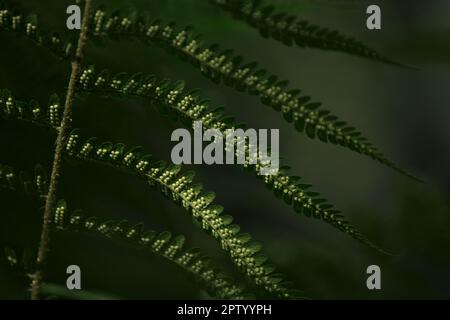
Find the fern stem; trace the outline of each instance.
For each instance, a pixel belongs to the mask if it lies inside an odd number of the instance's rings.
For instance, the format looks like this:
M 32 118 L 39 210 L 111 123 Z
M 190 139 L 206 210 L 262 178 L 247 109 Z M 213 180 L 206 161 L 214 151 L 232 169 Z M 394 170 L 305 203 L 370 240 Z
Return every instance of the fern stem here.
M 39 299 L 39 295 L 43 279 L 43 272 L 47 255 L 49 249 L 50 233 L 52 213 L 56 205 L 56 201 L 57 189 L 61 173 L 63 154 L 63 150 L 66 138 L 70 130 L 72 119 L 72 111 L 75 94 L 76 83 L 80 71 L 82 59 L 88 36 L 89 18 L 92 5 L 92 0 L 85 0 L 85 6 L 82 27 L 78 41 L 75 59 L 72 63 L 72 68 L 67 93 L 64 112 L 57 138 L 49 189 L 46 199 L 43 221 L 39 246 L 36 263 L 36 270 L 32 277 L 31 288 L 31 299 L 35 300 Z

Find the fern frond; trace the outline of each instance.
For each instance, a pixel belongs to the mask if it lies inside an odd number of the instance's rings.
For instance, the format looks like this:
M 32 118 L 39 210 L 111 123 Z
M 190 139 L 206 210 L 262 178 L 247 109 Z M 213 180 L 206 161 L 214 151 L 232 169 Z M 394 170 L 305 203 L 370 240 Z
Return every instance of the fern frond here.
M 131 224 L 127 221 L 101 220 L 94 216 L 86 217 L 78 210 L 69 215 L 69 213 L 66 201 L 60 200 L 55 211 L 53 223 L 57 230 L 70 231 L 80 231 L 94 233 L 111 239 L 129 242 L 134 245 L 140 246 L 157 255 L 180 267 L 198 280 L 207 291 L 214 296 L 221 299 L 228 299 L 239 300 L 251 297 L 244 293 L 243 288 L 237 285 L 228 277 L 224 275 L 222 271 L 212 266 L 209 258 L 205 256 L 197 249 L 186 249 L 184 244 L 185 240 L 185 236 L 173 236 L 170 232 L 166 231 L 159 233 L 152 230 L 145 230 L 142 223 L 138 224 Z
M 16 100 L 10 91 L 5 89 L 0 89 L 0 117 L 9 120 L 20 120 L 34 123 L 38 125 L 49 126 L 54 129 L 57 129 L 60 125 L 61 120 L 64 108 L 64 105 L 60 102 L 60 98 L 55 94 L 50 97 L 48 105 L 42 106 L 34 100 L 27 102 Z
M 148 99 L 152 105 L 161 106 L 157 109 L 164 114 L 172 115 L 177 118 L 186 126 L 192 126 L 195 121 L 202 121 L 204 129 L 219 129 L 225 137 L 227 129 L 241 128 L 245 130 L 245 125 L 236 123 L 232 117 L 224 115 L 221 109 L 213 107 L 206 100 L 202 98 L 199 91 L 186 89 L 184 82 L 159 79 L 153 75 L 138 74 L 131 76 L 122 72 L 112 76 L 109 71 L 96 72 L 94 67 L 89 67 L 82 71 L 78 83 L 78 92 L 85 92 L 106 95 L 115 95 L 129 97 L 138 97 Z M 310 190 L 311 186 L 305 183 L 299 184 L 300 177 L 289 175 L 289 166 L 282 166 L 277 175 L 267 176 L 261 175 L 259 166 L 251 164 L 247 160 L 243 167 L 265 181 L 265 185 L 279 198 L 283 198 L 287 204 L 292 206 L 297 213 L 323 220 L 349 235 L 365 244 L 380 250 L 367 239 L 324 199 L 317 193 Z
M 40 164 L 35 167 L 34 176 L 30 178 L 26 173 L 22 172 L 18 173 L 11 167 L 6 165 L 0 164 L 0 187 L 4 189 L 15 190 L 24 192 L 25 194 L 37 196 L 45 199 L 45 196 L 48 189 L 48 179 L 47 174 L 45 170 Z
M 5 260 L 6 264 L 18 271 L 25 276 L 25 274 L 32 271 L 34 267 L 34 255 L 33 251 L 29 248 L 22 250 L 19 254 L 17 250 L 16 250 L 9 246 L 4 248 L 3 252 L 0 255 L 0 261 Z
M 272 38 L 288 46 L 296 45 L 300 47 L 316 48 L 317 49 L 338 51 L 362 57 L 381 62 L 402 66 L 404 66 L 383 56 L 375 50 L 367 46 L 361 42 L 342 34 L 336 30 L 332 30 L 315 25 L 290 14 L 280 12 L 276 12 L 275 6 L 262 4 L 262 0 L 210 0 L 211 3 L 231 13 L 236 18 L 244 21 L 251 26 L 259 30 L 260 34 L 265 38 Z
M 115 13 L 108 18 L 103 10 L 97 10 L 91 21 L 91 28 L 96 36 L 108 36 L 114 40 L 123 37 L 136 37 L 146 42 L 151 42 L 167 49 L 184 60 L 188 60 L 206 76 L 217 83 L 222 82 L 226 85 L 259 97 L 264 104 L 283 114 L 285 120 L 293 123 L 297 131 L 305 133 L 311 139 L 319 138 L 322 142 L 336 144 L 365 155 L 417 181 L 422 182 L 422 180 L 401 168 L 380 152 L 355 128 L 340 120 L 328 110 L 320 109 L 321 103 L 311 102 L 310 96 L 300 96 L 300 90 L 287 89 L 288 81 L 279 79 L 274 75 L 267 76 L 267 70 L 257 68 L 258 64 L 254 62 L 245 64 L 242 57 L 233 55 L 231 50 L 220 51 L 219 45 L 206 46 L 202 44 L 200 37 L 190 33 L 190 27 L 176 31 L 174 23 L 165 24 L 158 20 L 150 22 L 140 18 L 122 17 Z M 60 57 L 70 57 L 73 53 L 73 45 L 70 41 L 59 47 L 62 42 L 57 34 L 49 39 L 45 35 L 24 32 L 26 36 L 57 53 Z M 5 20 L 4 29 L 13 31 L 12 20 L 13 14 L 7 9 L 2 10 Z M 20 17 L 19 22 L 24 19 Z
M 100 234 L 111 239 L 126 240 L 138 246 L 148 248 L 152 252 L 174 263 L 192 275 L 213 295 L 222 299 L 243 299 L 251 297 L 243 292 L 243 288 L 238 286 L 220 270 L 211 266 L 209 259 L 197 249 L 184 249 L 184 236 L 173 237 L 170 232 L 157 233 L 151 230 L 144 230 L 143 224 L 129 225 L 127 221 L 100 221 L 95 217 L 84 217 L 80 210 L 75 210 L 70 216 L 66 200 L 59 200 L 51 221 L 57 230 L 82 231 L 88 231 Z M 25 172 L 17 173 L 12 167 L 0 164 L 0 187 L 21 192 L 30 195 L 44 197 L 47 193 L 48 184 L 46 172 L 41 165 L 36 165 L 34 178 L 30 179 Z M 8 248 L 5 255 L 12 266 L 16 265 L 20 262 L 13 249 Z M 26 270 L 33 270 L 32 266 Z
M 264 104 L 281 113 L 286 121 L 293 123 L 297 130 L 304 133 L 311 139 L 318 138 L 321 142 L 336 144 L 365 155 L 395 170 L 416 180 L 420 180 L 399 167 L 380 152 L 357 130 L 326 110 L 319 108 L 322 103 L 310 102 L 311 98 L 307 96 L 300 96 L 300 90 L 291 90 L 287 88 L 289 82 L 272 75 L 268 76 L 266 70 L 258 68 L 258 63 L 250 63 L 244 64 L 242 57 L 233 55 L 231 50 L 221 51 L 218 45 L 207 46 L 201 43 L 200 37 L 190 34 L 190 28 L 177 30 L 174 23 L 165 24 L 158 20 L 149 22 L 139 18 L 122 17 L 115 13 L 108 17 L 103 10 L 97 10 L 92 20 L 91 30 L 99 37 L 110 37 L 111 39 L 136 37 L 146 42 L 150 42 L 165 48 L 183 59 L 189 61 L 207 77 L 218 83 L 222 82 L 226 85 L 259 97 Z
M 92 67 L 82 71 L 78 85 L 80 91 L 102 94 L 110 94 L 148 98 L 153 103 L 164 107 L 159 111 L 179 117 L 184 125 L 189 126 L 195 121 L 202 121 L 205 128 L 224 131 L 229 128 L 245 128 L 244 124 L 235 124 L 231 118 L 223 115 L 220 109 L 210 107 L 198 94 L 198 92 L 184 91 L 184 84 L 180 82 L 172 82 L 168 80 L 159 81 L 153 76 L 146 77 L 142 75 L 128 77 L 124 72 L 110 78 L 105 70 L 97 74 Z M 374 244 L 363 235 L 342 216 L 341 212 L 337 210 L 316 192 L 311 190 L 312 186 L 301 181 L 299 176 L 289 175 L 290 167 L 285 165 L 281 166 L 277 174 L 267 176 L 261 175 L 259 166 L 246 162 L 243 166 L 246 171 L 253 172 L 258 178 L 262 179 L 267 187 L 273 191 L 274 195 L 292 207 L 296 213 L 322 220 L 364 244 L 386 254 L 386 252 Z M 27 108 L 27 104 L 14 99 L 8 90 L 0 90 L 0 116 L 8 118 L 27 120 L 41 124 L 47 125 L 63 111 L 57 103 L 58 99 L 54 96 L 50 99 L 50 107 L 39 107 L 36 103 L 28 105 L 35 111 L 31 112 Z M 57 123 L 53 122 L 52 127 L 57 128 Z M 5 104 L 5 100 L 9 102 L 7 108 Z
M 240 227 L 234 224 L 230 224 L 233 219 L 227 215 L 222 215 L 223 207 L 211 203 L 215 197 L 214 193 L 208 192 L 202 193 L 202 185 L 192 183 L 194 172 L 181 173 L 181 166 L 169 165 L 162 161 L 153 160 L 151 155 L 142 153 L 141 148 L 137 147 L 128 149 L 122 144 L 115 144 L 108 142 L 98 143 L 94 137 L 82 142 L 79 130 L 74 130 L 68 137 L 65 144 L 65 153 L 71 157 L 108 165 L 118 169 L 133 173 L 148 181 L 149 185 L 156 188 L 163 194 L 175 202 L 182 205 L 192 216 L 200 221 L 203 229 L 210 232 L 221 244 L 223 249 L 229 253 L 235 265 L 245 273 L 253 282 L 267 291 L 281 298 L 293 298 L 297 296 L 297 292 L 288 288 L 286 282 L 282 282 L 280 276 L 272 277 L 274 269 L 261 262 L 261 258 L 257 253 L 261 250 L 259 246 L 247 243 L 250 239 L 241 240 Z M 50 124 L 50 117 L 34 117 L 32 112 L 25 111 L 27 104 L 21 102 L 19 103 L 6 91 L 0 91 L 0 116 L 13 117 L 18 114 L 17 119 L 28 120 L 42 124 Z M 34 105 L 37 114 L 49 114 L 50 111 L 45 108 Z M 21 111 L 17 111 L 16 105 L 21 106 Z M 55 107 L 55 112 L 63 111 Z M 58 117 L 54 113 L 52 117 Z M 8 101 L 8 108 L 5 107 Z
M 83 141 L 79 130 L 74 130 L 69 136 L 66 143 L 65 152 L 72 157 L 80 159 L 108 165 L 134 174 L 146 180 L 151 187 L 155 188 L 172 201 L 182 206 L 196 219 L 200 222 L 201 227 L 219 241 L 223 249 L 229 253 L 234 264 L 248 276 L 256 285 L 281 298 L 296 298 L 297 292 L 288 288 L 289 283 L 282 281 L 285 276 L 273 275 L 274 269 L 265 264 L 266 259 L 260 254 L 261 246 L 255 242 L 249 242 L 251 237 L 240 233 L 240 226 L 231 223 L 234 219 L 229 215 L 222 214 L 224 207 L 213 203 L 215 196 L 214 192 L 204 192 L 201 184 L 194 184 L 193 179 L 195 174 L 191 171 L 183 173 L 179 165 L 167 164 L 163 161 L 154 159 L 152 155 L 142 153 L 140 146 L 127 149 L 122 143 L 99 142 L 94 138 L 90 138 Z
M 64 40 L 56 33 L 49 34 L 42 30 L 38 25 L 38 20 L 36 15 L 32 15 L 26 16 L 10 8 L 3 3 L 0 3 L 0 31 L 9 31 L 23 36 L 31 40 L 38 45 L 46 48 L 56 55 L 61 58 L 68 58 L 74 54 L 75 48 L 72 41 L 68 40 Z

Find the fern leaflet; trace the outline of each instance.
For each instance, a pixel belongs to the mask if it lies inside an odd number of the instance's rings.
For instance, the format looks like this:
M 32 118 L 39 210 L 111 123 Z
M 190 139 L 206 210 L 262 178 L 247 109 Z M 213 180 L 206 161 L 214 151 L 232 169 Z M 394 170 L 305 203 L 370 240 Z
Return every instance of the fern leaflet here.
M 69 217 L 67 205 L 65 201 L 60 201 L 57 206 L 54 218 L 54 223 L 58 230 L 69 231 L 81 231 L 90 232 L 104 236 L 111 239 L 126 241 L 144 248 L 157 255 L 175 264 L 193 276 L 211 294 L 220 299 L 231 299 L 236 300 L 247 299 L 251 297 L 243 292 L 243 289 L 235 284 L 229 277 L 223 275 L 222 271 L 215 268 L 211 265 L 210 259 L 202 255 L 198 249 L 188 249 L 184 248 L 185 236 L 173 236 L 170 232 L 166 231 L 159 233 L 152 230 L 145 230 L 142 224 L 131 225 L 126 221 L 103 221 L 95 217 L 84 217 L 80 211 L 74 211 Z
M 64 40 L 56 33 L 48 34 L 44 31 L 42 31 L 38 25 L 38 20 L 36 15 L 25 16 L 8 8 L 4 3 L 0 3 L 0 31 L 10 31 L 26 37 L 30 39 L 38 45 L 48 49 L 57 56 L 61 58 L 70 58 L 75 52 L 73 41 Z
M 402 66 L 404 66 L 383 56 L 373 49 L 367 46 L 361 42 L 342 34 L 338 31 L 325 28 L 315 25 L 289 14 L 275 11 L 275 6 L 271 5 L 264 5 L 261 0 L 210 0 L 211 3 L 229 12 L 238 19 L 246 21 L 249 25 L 259 30 L 260 34 L 266 38 L 270 37 L 291 47 L 294 43 L 300 47 L 318 48 L 317 49 L 338 51 L 382 62 Z

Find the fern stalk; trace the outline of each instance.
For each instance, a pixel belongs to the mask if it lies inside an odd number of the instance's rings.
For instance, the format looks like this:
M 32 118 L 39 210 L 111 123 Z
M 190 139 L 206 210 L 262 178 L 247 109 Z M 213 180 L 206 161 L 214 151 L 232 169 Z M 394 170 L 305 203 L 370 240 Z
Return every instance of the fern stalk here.
M 67 92 L 64 112 L 56 140 L 56 145 L 48 194 L 47 194 L 44 212 L 42 229 L 36 263 L 36 270 L 32 277 L 31 288 L 31 299 L 35 300 L 39 299 L 39 293 L 42 285 L 43 277 L 43 271 L 49 247 L 51 222 L 52 213 L 55 207 L 57 198 L 56 199 L 58 185 L 61 172 L 64 144 L 70 128 L 72 120 L 72 112 L 77 79 L 80 71 L 81 63 L 88 36 L 89 18 L 92 4 L 92 0 L 86 0 L 85 5 L 83 23 L 78 42 L 75 59 L 72 63 L 72 69 Z

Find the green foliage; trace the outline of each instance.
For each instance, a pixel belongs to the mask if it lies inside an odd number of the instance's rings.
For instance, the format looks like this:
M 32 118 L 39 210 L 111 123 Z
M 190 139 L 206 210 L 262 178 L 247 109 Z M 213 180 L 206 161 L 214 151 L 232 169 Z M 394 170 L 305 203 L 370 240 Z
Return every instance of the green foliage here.
M 67 58 L 72 56 L 75 50 L 74 41 L 65 41 L 56 33 L 50 34 L 41 30 L 38 24 L 38 19 L 36 15 L 25 16 L 15 10 L 10 9 L 7 5 L 0 1 L 0 31 L 10 31 L 26 37 L 30 39 L 38 45 L 46 48 L 61 58 Z
M 259 263 L 261 256 L 256 254 L 262 249 L 254 250 L 253 243 L 244 240 L 239 232 L 240 226 L 231 223 L 233 219 L 231 216 L 222 214 L 224 207 L 212 203 L 215 197 L 214 193 L 203 191 L 202 185 L 193 183 L 194 172 L 181 172 L 181 166 L 169 165 L 163 161 L 154 159 L 152 155 L 143 153 L 141 147 L 126 148 L 122 143 L 98 142 L 96 138 L 91 138 L 81 141 L 80 130 L 74 129 L 65 142 L 65 153 L 71 157 L 108 165 L 121 170 L 135 174 L 144 179 L 153 187 L 157 189 L 168 198 L 184 207 L 196 219 L 201 223 L 202 229 L 211 233 L 220 243 L 223 249 L 229 253 L 234 263 L 257 285 L 281 298 L 287 298 L 296 297 L 296 292 L 288 288 L 287 283 L 278 281 L 279 276 L 275 279 L 270 275 L 274 272 L 274 267 Z M 38 112 L 26 112 L 26 103 L 17 102 L 7 91 L 3 91 L 3 96 L 0 100 L 0 110 L 7 111 L 6 115 L 10 117 L 16 115 L 18 119 L 25 119 L 33 121 L 38 121 L 32 114 L 51 114 L 51 112 L 33 105 Z M 50 117 L 41 117 L 39 122 L 51 124 Z M 57 101 L 54 95 L 51 100 Z M 6 102 L 8 102 L 8 109 L 5 108 Z M 22 108 L 14 108 L 18 104 Z M 59 117 L 56 113 L 52 117 Z M 54 108 L 62 112 L 60 108 Z
M 32 250 L 28 248 L 20 251 L 8 246 L 3 248 L 3 252 L 0 251 L 0 262 L 7 265 L 16 272 L 19 276 L 24 277 L 25 274 L 33 271 L 35 262 L 34 260 L 35 258 Z
M 40 164 L 35 167 L 34 177 L 30 178 L 26 173 L 22 172 L 18 174 L 15 171 L 12 167 L 0 164 L 0 187 L 4 189 L 15 190 L 19 190 L 29 195 L 33 195 L 38 197 L 45 198 L 48 188 L 48 180 L 47 175 L 44 169 Z
M 64 105 L 61 105 L 59 97 L 55 94 L 50 97 L 48 105 L 42 106 L 34 100 L 27 102 L 16 100 L 10 91 L 5 89 L 0 89 L 0 116 L 6 119 L 28 121 L 40 125 L 49 126 L 55 129 L 58 128 L 63 114 Z
M 66 153 L 73 157 L 81 159 L 110 165 L 116 168 L 131 172 L 146 180 L 149 184 L 174 202 L 183 206 L 195 219 L 199 221 L 202 229 L 209 232 L 220 242 L 222 249 L 229 253 L 234 264 L 248 276 L 256 285 L 281 298 L 292 298 L 296 297 L 297 292 L 288 288 L 288 283 L 278 281 L 279 277 L 275 278 L 273 274 L 274 268 L 264 263 L 260 263 L 260 246 L 253 242 L 249 242 L 250 238 L 243 238 L 238 225 L 232 224 L 233 218 L 229 215 L 224 215 L 222 206 L 213 203 L 215 193 L 203 191 L 203 186 L 193 182 L 194 172 L 181 172 L 181 166 L 168 164 L 155 158 L 151 155 L 143 153 L 140 147 L 126 148 L 122 143 L 99 142 L 94 138 L 82 140 L 79 130 L 75 130 L 69 135 L 65 148 Z
M 157 255 L 180 267 L 181 269 L 190 274 L 213 296 L 220 299 L 247 299 L 252 297 L 243 292 L 243 288 L 235 283 L 220 270 L 212 266 L 209 258 L 201 254 L 200 249 L 188 249 L 184 247 L 185 236 L 172 236 L 171 232 L 166 231 L 158 233 L 156 231 L 144 229 L 143 224 L 130 224 L 127 220 L 119 221 L 103 221 L 94 216 L 86 217 L 78 210 L 69 215 L 67 205 L 65 201 L 61 200 L 58 204 L 53 222 L 56 226 L 56 230 L 65 231 L 78 231 L 94 233 L 108 238 L 122 241 L 126 241 L 136 246 L 145 248 L 147 251 Z
M 32 271 L 34 267 L 34 260 L 35 258 L 31 249 L 25 249 L 19 255 L 12 247 L 4 247 L 4 255 L 0 257 L 0 261 L 4 257 L 9 265 L 17 270 L 28 272 Z
M 281 113 L 285 120 L 312 139 L 317 138 L 323 142 L 336 144 L 365 155 L 406 175 L 415 178 L 385 157 L 356 129 L 320 107 L 321 103 L 311 102 L 311 97 L 300 95 L 300 90 L 289 90 L 288 82 L 270 74 L 255 63 L 245 63 L 243 58 L 228 50 L 223 51 L 218 45 L 208 46 L 188 28 L 176 29 L 175 24 L 133 15 L 127 16 L 116 13 L 109 15 L 99 9 L 90 18 L 90 36 L 100 38 L 107 37 L 114 40 L 137 38 L 164 48 L 182 59 L 190 62 L 211 80 L 259 97 L 264 104 Z M 293 290 L 284 275 L 277 273 L 261 252 L 261 244 L 252 241 L 250 234 L 242 233 L 230 214 L 225 216 L 223 207 L 213 203 L 216 194 L 203 191 L 202 185 L 193 182 L 195 172 L 182 172 L 182 168 L 156 159 L 139 147 L 128 148 L 123 143 L 101 142 L 94 138 L 85 139 L 76 128 L 64 140 L 64 156 L 111 166 L 138 176 L 169 199 L 183 207 L 199 224 L 203 230 L 211 234 L 228 254 L 235 265 L 250 281 L 251 285 L 263 290 L 265 294 L 279 298 L 299 298 L 300 292 Z M 85 217 L 78 210 L 69 215 L 66 202 L 61 200 L 55 209 L 52 219 L 53 230 L 90 232 L 114 239 L 130 242 L 164 258 L 192 275 L 210 292 L 218 298 L 241 299 L 249 297 L 242 288 L 220 272 L 198 250 L 184 249 L 184 236 L 175 237 L 169 232 L 146 231 L 141 224 L 131 224 L 126 221 L 101 221 L 95 217 Z M 126 73 L 111 75 L 107 70 L 97 73 L 93 67 L 84 69 L 77 81 L 77 94 L 114 95 L 130 98 L 138 97 L 147 99 L 161 111 L 190 128 L 194 121 L 201 121 L 206 129 L 225 130 L 245 127 L 203 99 L 198 91 L 186 89 L 183 81 L 176 82 L 141 73 L 130 76 Z M 286 14 L 279 13 L 271 6 L 262 5 L 260 0 L 214 0 L 212 2 L 255 27 L 266 37 L 271 37 L 288 45 L 341 51 L 388 63 L 393 62 L 364 45 L 337 32 L 313 25 Z M 264 180 L 265 185 L 299 213 L 323 220 L 363 243 L 382 251 L 370 242 L 319 194 L 310 190 L 311 186 L 300 182 L 300 177 L 289 175 L 290 166 L 282 165 L 277 175 L 260 176 L 260 166 L 246 163 L 242 166 Z M 48 106 L 34 101 L 27 103 L 15 99 L 9 91 L 0 89 L 0 117 L 13 120 L 22 120 L 46 126 L 58 132 L 63 115 L 63 104 L 56 94 L 51 96 Z M 56 34 L 49 35 L 38 28 L 36 16 L 26 17 L 0 3 L 0 31 L 9 31 L 25 36 L 37 44 L 48 48 L 58 56 L 67 59 L 74 58 L 75 39 L 64 41 Z M 21 189 L 44 200 L 48 189 L 46 174 L 42 167 L 37 165 L 33 179 L 22 173 L 17 175 L 11 167 L 0 165 L 0 187 L 14 190 Z M 6 258 L 12 266 L 19 266 L 26 259 L 20 257 L 11 249 L 6 249 Z
M 97 37 L 109 37 L 114 40 L 120 40 L 130 38 L 136 38 L 163 47 L 183 60 L 190 62 L 212 81 L 223 84 L 259 97 L 262 103 L 281 113 L 286 121 L 292 123 L 298 131 L 304 133 L 311 139 L 318 138 L 321 142 L 336 144 L 365 155 L 391 168 L 416 180 L 420 180 L 399 167 L 380 152 L 354 127 L 341 120 L 329 111 L 321 108 L 321 103 L 311 101 L 311 97 L 299 95 L 302 91 L 289 89 L 287 80 L 279 80 L 277 76 L 268 74 L 267 69 L 259 68 L 257 62 L 245 63 L 243 57 L 234 55 L 231 50 L 221 50 L 219 45 L 208 46 L 202 43 L 199 36 L 193 35 L 189 27 L 182 29 L 176 29 L 173 22 L 166 24 L 158 20 L 149 22 L 144 19 L 130 16 L 120 16 L 117 12 L 107 16 L 105 12 L 98 9 L 92 20 L 91 29 Z
M 117 12 L 107 17 L 103 10 L 97 10 L 91 21 L 91 29 L 96 37 L 102 37 L 107 36 L 114 40 L 119 40 L 134 37 L 164 47 L 184 60 L 189 61 L 206 76 L 215 82 L 221 82 L 240 91 L 245 91 L 260 98 L 263 104 L 271 107 L 276 111 L 281 112 L 285 120 L 292 123 L 299 132 L 303 132 L 311 139 L 318 138 L 321 142 L 336 144 L 365 155 L 415 180 L 422 181 L 409 173 L 387 158 L 354 127 L 341 120 L 329 111 L 321 108 L 321 103 L 311 101 L 311 97 L 300 95 L 301 90 L 287 88 L 289 82 L 285 80 L 280 80 L 274 75 L 267 75 L 267 69 L 259 68 L 257 62 L 245 63 L 243 57 L 233 55 L 232 50 L 221 50 L 218 45 L 209 46 L 202 44 L 200 37 L 191 33 L 191 28 L 187 27 L 177 31 L 173 22 L 166 24 L 158 20 L 148 21 L 148 18 L 132 16 L 121 16 Z M 54 50 L 54 46 L 45 41 L 38 41 L 39 44 Z M 24 33 L 33 40 L 32 34 Z M 9 11 L 6 11 L 5 16 L 10 17 Z M 13 19 L 8 17 L 7 21 Z
M 198 92 L 183 92 L 185 85 L 181 82 L 172 82 L 168 80 L 158 80 L 153 75 L 147 76 L 140 74 L 129 77 L 123 72 L 109 78 L 107 70 L 96 74 L 92 67 L 82 72 L 79 82 L 79 92 L 88 92 L 96 94 L 106 94 L 123 95 L 129 97 L 140 97 L 147 98 L 156 105 L 163 106 L 159 110 L 166 114 L 171 114 L 187 125 L 195 121 L 201 121 L 206 128 L 211 129 L 215 128 L 223 132 L 229 128 L 246 127 L 242 124 L 233 124 L 232 118 L 223 116 L 220 108 L 212 109 L 198 96 Z M 252 172 L 259 178 L 263 179 L 266 186 L 271 190 L 277 198 L 281 199 L 287 204 L 293 207 L 296 213 L 322 220 L 363 243 L 381 252 L 386 252 L 374 244 L 363 235 L 352 225 L 318 193 L 311 190 L 312 185 L 300 183 L 301 177 L 289 175 L 290 166 L 282 166 L 276 175 L 267 176 L 261 175 L 259 165 L 252 165 L 247 162 L 243 165 L 245 170 Z M 54 94 L 50 100 L 50 107 L 38 107 L 36 103 L 27 104 L 14 99 L 9 91 L 3 89 L 0 93 L 0 116 L 17 118 L 42 123 L 51 123 L 51 113 L 55 119 L 61 116 L 62 110 L 55 101 L 59 101 Z M 110 150 L 124 151 L 124 146 L 120 144 L 114 147 L 110 142 L 102 144 Z M 90 153 L 93 149 L 91 144 L 95 139 L 88 140 L 84 147 Z M 43 115 L 37 119 L 34 114 Z M 70 136 L 75 139 L 77 132 Z M 152 156 L 143 156 L 144 160 Z M 35 111 L 29 111 L 30 107 Z M 73 142 L 69 140 L 69 145 Z
M 296 45 L 303 48 L 305 47 L 344 52 L 350 54 L 367 58 L 374 60 L 391 64 L 401 65 L 383 56 L 375 50 L 370 48 L 361 42 L 347 36 L 343 35 L 337 30 L 332 30 L 318 26 L 287 13 L 276 11 L 276 7 L 272 5 L 265 5 L 262 0 L 210 0 L 211 3 L 231 13 L 237 19 L 243 20 L 253 27 L 259 30 L 260 34 L 266 38 L 272 38 L 289 46 Z
M 174 23 L 164 24 L 158 20 L 148 22 L 144 18 L 128 17 L 121 17 L 117 12 L 107 18 L 104 11 L 98 9 L 92 20 L 92 29 L 96 36 L 109 36 L 112 40 L 117 40 L 132 36 L 167 48 L 169 52 L 175 53 L 184 60 L 188 60 L 206 76 L 215 82 L 222 82 L 227 85 L 260 97 L 263 104 L 270 106 L 275 110 L 282 113 L 285 120 L 293 123 L 298 132 L 304 132 L 311 140 L 317 137 L 320 141 L 339 145 L 368 156 L 415 180 L 422 181 L 417 176 L 412 175 L 387 158 L 354 127 L 341 120 L 329 111 L 320 108 L 321 103 L 311 101 L 310 96 L 300 96 L 300 90 L 291 90 L 287 88 L 288 81 L 279 79 L 274 75 L 267 76 L 267 70 L 257 68 L 258 64 L 255 62 L 244 64 L 242 57 L 233 55 L 231 50 L 220 51 L 218 45 L 207 46 L 202 44 L 199 36 L 192 35 L 189 27 L 176 32 Z M 51 47 L 45 41 L 39 43 Z M 377 55 L 371 53 L 371 58 Z
M 226 129 L 247 128 L 244 124 L 238 123 L 231 117 L 223 114 L 222 108 L 214 107 L 202 97 L 200 91 L 186 89 L 184 82 L 165 79 L 159 79 L 153 75 L 145 75 L 141 73 L 131 76 L 123 72 L 113 75 L 107 70 L 96 72 L 94 67 L 89 67 L 82 72 L 78 83 L 78 92 L 99 95 L 113 95 L 131 98 L 136 97 L 145 98 L 162 113 L 168 115 L 175 120 L 178 120 L 187 127 L 192 127 L 195 121 L 201 121 L 205 129 L 218 129 L 226 136 Z M 283 165 L 277 174 L 268 176 L 260 175 L 260 164 L 253 165 L 246 161 L 243 165 L 246 171 L 253 172 L 258 178 L 262 179 L 267 187 L 272 190 L 276 197 L 281 199 L 294 208 L 297 213 L 323 220 L 349 235 L 365 244 L 380 250 L 368 240 L 322 197 L 317 193 L 310 190 L 311 185 L 304 183 L 300 183 L 301 177 L 289 175 L 289 166 Z
M 146 230 L 142 223 L 131 225 L 127 220 L 119 221 L 101 221 L 96 217 L 85 217 L 80 210 L 74 210 L 70 215 L 66 200 L 60 200 L 53 216 L 52 223 L 57 231 L 80 231 L 95 233 L 111 239 L 129 242 L 163 258 L 176 265 L 191 275 L 212 295 L 221 299 L 243 299 L 252 297 L 244 293 L 243 288 L 237 285 L 219 269 L 213 266 L 209 258 L 202 254 L 199 249 L 188 249 L 184 247 L 185 236 L 174 236 L 168 231 L 158 233 L 152 230 Z M 23 192 L 29 195 L 44 197 L 47 193 L 48 179 L 43 167 L 36 165 L 34 177 L 30 179 L 25 172 L 18 173 L 11 167 L 0 164 L 0 187 Z M 5 252 L 6 259 L 11 266 L 29 272 L 33 270 L 34 259 L 31 250 L 25 250 L 21 258 L 13 249 L 6 247 Z

